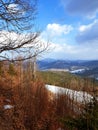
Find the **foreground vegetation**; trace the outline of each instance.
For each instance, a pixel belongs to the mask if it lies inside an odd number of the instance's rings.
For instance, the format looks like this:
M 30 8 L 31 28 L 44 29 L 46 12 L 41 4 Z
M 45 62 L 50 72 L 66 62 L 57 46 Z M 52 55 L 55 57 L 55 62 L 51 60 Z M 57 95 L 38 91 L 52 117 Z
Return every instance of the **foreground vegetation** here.
M 55 71 L 42 71 L 37 73 L 40 75 L 41 75 L 41 77 L 43 80 L 45 84 L 47 84 L 59 86 L 66 88 L 67 88 L 79 91 L 87 91 L 88 93 L 92 93 L 93 89 L 95 89 L 97 94 L 98 94 L 97 92 L 98 90 L 98 82 L 93 79 L 86 78 L 82 78 L 82 77 L 71 74 L 69 72 Z
M 85 81 L 75 76 L 75 77 L 67 73 L 55 72 L 56 73 L 50 72 L 38 72 L 38 73 L 35 78 L 33 71 L 30 65 L 32 64 L 28 63 L 24 69 L 22 62 L 17 62 L 13 64 L 12 63 L 4 62 L 0 62 L 0 130 L 57 130 L 61 129 L 62 130 L 97 130 L 98 128 L 98 104 L 96 98 L 96 93 L 95 89 L 86 89 L 87 91 L 92 90 L 92 94 L 94 95 L 94 100 L 93 98 L 91 102 L 83 104 L 80 104 L 72 100 L 66 95 L 58 95 L 57 99 L 52 93 L 47 91 L 44 86 L 47 83 L 55 85 L 59 85 L 65 87 L 68 85 L 69 87 L 73 86 L 73 89 L 79 88 L 81 85 L 85 87 L 90 88 L 87 86 L 91 85 L 90 87 L 94 88 L 94 84 L 91 81 L 87 80 Z M 7 106 L 9 105 L 10 107 Z

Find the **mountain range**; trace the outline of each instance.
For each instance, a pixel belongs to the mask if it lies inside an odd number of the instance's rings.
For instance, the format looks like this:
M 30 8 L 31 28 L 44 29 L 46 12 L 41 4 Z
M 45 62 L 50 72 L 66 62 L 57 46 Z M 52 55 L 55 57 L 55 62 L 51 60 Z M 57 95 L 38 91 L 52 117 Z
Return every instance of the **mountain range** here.
M 53 71 L 51 70 L 61 71 L 59 70 L 64 71 L 69 71 L 71 73 L 76 74 L 82 76 L 92 77 L 93 79 L 93 77 L 97 79 L 98 77 L 98 60 L 60 60 L 56 59 L 58 60 L 52 59 L 43 59 L 45 60 L 41 60 L 37 61 L 38 67 L 39 69 L 44 71 L 48 70 Z

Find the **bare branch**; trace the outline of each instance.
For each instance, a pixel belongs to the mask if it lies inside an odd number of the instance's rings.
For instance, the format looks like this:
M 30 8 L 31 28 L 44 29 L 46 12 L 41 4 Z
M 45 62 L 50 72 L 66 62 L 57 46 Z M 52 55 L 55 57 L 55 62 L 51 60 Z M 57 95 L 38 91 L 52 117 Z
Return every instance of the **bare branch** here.
M 36 16 L 36 0 L 5 0 L 0 0 L 0 59 L 3 60 L 7 60 L 11 61 L 19 60 L 16 58 L 20 56 L 22 57 L 21 60 L 25 60 L 34 57 L 35 55 L 39 55 L 42 53 L 47 50 L 48 46 L 43 44 L 39 39 L 40 32 L 35 30 L 35 24 L 34 24 Z M 11 56 L 12 54 L 13 51 L 14 56 Z

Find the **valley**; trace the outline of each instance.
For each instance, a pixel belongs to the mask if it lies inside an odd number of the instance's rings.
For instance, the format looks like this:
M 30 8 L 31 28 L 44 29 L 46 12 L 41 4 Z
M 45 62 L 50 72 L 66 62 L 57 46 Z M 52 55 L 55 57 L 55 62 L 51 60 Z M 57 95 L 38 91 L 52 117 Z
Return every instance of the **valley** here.
M 37 61 L 38 67 L 41 71 L 60 71 L 67 72 L 77 75 L 84 77 L 94 78 L 94 79 L 98 80 L 98 60 L 89 60 L 91 61 L 87 60 L 77 60 L 73 61 L 69 60 L 57 60 L 53 59 L 55 60 L 51 59 L 52 60 L 48 59 L 43 60 Z

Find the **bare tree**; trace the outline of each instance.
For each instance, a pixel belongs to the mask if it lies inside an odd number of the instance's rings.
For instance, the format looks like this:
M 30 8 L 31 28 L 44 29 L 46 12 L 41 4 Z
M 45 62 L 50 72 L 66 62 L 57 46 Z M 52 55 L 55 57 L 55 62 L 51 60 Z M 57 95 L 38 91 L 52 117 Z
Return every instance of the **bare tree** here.
M 14 58 L 20 56 L 22 57 L 20 60 L 23 60 L 31 58 L 45 51 L 46 50 L 48 45 L 44 45 L 44 43 L 39 40 L 39 38 L 40 32 L 35 29 L 36 10 L 37 2 L 36 0 L 35 0 L 0 0 L 0 60 L 9 60 L 13 61 L 18 60 L 20 59 L 18 58 Z M 14 57 L 13 55 L 14 53 Z

